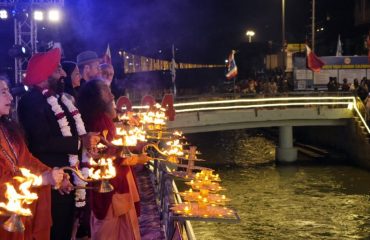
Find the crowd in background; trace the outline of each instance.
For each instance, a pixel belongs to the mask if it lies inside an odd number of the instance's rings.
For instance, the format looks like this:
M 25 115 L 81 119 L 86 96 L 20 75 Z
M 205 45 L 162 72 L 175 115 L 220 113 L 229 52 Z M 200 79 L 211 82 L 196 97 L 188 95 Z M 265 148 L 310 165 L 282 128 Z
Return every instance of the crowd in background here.
M 356 96 L 362 100 L 365 106 L 368 118 L 370 117 L 370 94 L 369 96 L 370 90 L 370 80 L 365 77 L 363 77 L 360 82 L 357 78 L 354 78 L 353 83 L 349 83 L 346 77 L 342 80 L 342 84 L 339 83 L 336 77 L 331 77 L 330 76 L 328 84 L 327 82 L 327 88 L 329 92 L 336 92 L 340 91 L 345 92 L 351 92 Z

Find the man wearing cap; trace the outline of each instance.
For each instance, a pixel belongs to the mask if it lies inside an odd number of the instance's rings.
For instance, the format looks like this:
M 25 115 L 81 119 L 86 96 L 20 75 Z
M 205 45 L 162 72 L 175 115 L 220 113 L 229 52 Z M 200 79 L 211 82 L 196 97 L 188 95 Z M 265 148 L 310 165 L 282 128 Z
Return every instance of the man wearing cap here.
M 81 83 L 100 77 L 101 77 L 101 72 L 99 64 L 101 59 L 100 59 L 94 51 L 84 51 L 77 55 L 76 61 L 82 78 Z
M 19 102 L 18 109 L 19 120 L 23 127 L 28 141 L 30 151 L 44 163 L 50 167 L 78 166 L 80 153 L 82 147 L 89 149 L 94 148 L 100 139 L 97 133 L 86 133 L 84 124 L 78 111 L 71 101 L 62 94 L 57 96 L 58 83 L 59 79 L 66 75 L 60 65 L 61 54 L 60 49 L 56 48 L 44 53 L 38 53 L 32 56 L 28 64 L 24 84 L 32 88 L 24 95 Z M 71 234 L 75 205 L 80 208 L 85 204 L 83 192 L 76 190 L 75 194 L 61 195 L 58 191 L 52 190 L 52 211 L 53 225 L 51 231 L 51 239 L 56 240 L 64 240 L 71 239 Z M 73 178 L 73 182 L 78 185 L 83 184 L 78 182 L 77 178 Z

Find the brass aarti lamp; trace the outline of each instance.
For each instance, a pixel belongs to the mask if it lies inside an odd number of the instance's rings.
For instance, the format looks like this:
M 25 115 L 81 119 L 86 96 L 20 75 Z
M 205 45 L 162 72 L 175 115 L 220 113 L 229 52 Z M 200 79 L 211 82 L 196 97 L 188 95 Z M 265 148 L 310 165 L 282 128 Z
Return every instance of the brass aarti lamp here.
M 92 159 L 90 157 L 89 165 L 91 166 L 89 169 L 89 174 L 87 178 L 83 176 L 81 172 L 78 168 L 70 167 L 67 166 L 65 167 L 60 168 L 64 170 L 69 170 L 75 173 L 78 178 L 85 182 L 99 182 L 100 184 L 97 191 L 100 193 L 105 193 L 110 192 L 114 190 L 113 186 L 108 181 L 116 176 L 116 170 L 114 166 L 113 165 L 113 160 L 110 158 L 106 158 L 108 159 L 103 158 L 99 159 L 97 163 Z
M 142 143 L 147 141 L 146 137 L 146 133 L 142 128 L 136 127 L 131 127 L 129 126 L 125 128 L 120 127 L 116 127 L 116 134 L 117 138 L 112 141 L 112 144 L 117 146 L 132 147 L 136 146 L 140 140 Z
M 30 188 L 33 187 L 41 186 L 42 182 L 42 176 L 37 176 L 31 173 L 28 169 L 20 168 L 21 176 L 17 176 L 12 178 L 21 184 L 18 186 L 19 191 L 16 190 L 14 186 L 10 183 L 6 183 L 5 198 L 9 201 L 6 203 L 0 201 L 0 208 L 4 209 L 4 212 L 0 210 L 0 215 L 7 216 L 11 215 L 8 220 L 4 222 L 3 227 L 6 231 L 11 232 L 24 232 L 25 228 L 23 223 L 21 217 L 25 216 L 28 217 L 33 215 L 30 209 L 24 206 L 29 204 L 38 199 L 38 195 L 30 191 Z
M 166 124 L 167 118 L 165 113 L 165 109 L 164 109 L 158 104 L 156 104 L 153 108 L 146 112 L 142 112 L 138 114 L 138 116 L 140 120 L 140 122 L 147 131 L 156 135 L 154 136 L 149 136 L 148 134 L 147 138 L 153 138 L 158 140 L 162 140 Z
M 150 143 L 145 145 L 142 150 L 142 153 L 146 153 L 149 148 L 153 148 L 161 155 L 167 157 L 167 159 L 165 159 L 169 162 L 178 164 L 179 163 L 178 158 L 179 157 L 183 156 L 184 154 L 182 147 L 178 139 L 173 141 L 169 141 L 166 143 L 168 147 L 168 149 L 166 150 L 161 150 L 158 145 L 158 143 Z

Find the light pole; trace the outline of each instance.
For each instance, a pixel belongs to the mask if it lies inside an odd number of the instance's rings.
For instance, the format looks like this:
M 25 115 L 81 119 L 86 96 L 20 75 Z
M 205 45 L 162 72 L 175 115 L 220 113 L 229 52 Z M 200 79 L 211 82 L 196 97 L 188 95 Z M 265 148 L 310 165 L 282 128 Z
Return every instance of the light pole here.
M 311 33 L 312 37 L 311 42 L 312 45 L 311 46 L 313 53 L 315 50 L 315 0 L 312 0 L 312 18 L 311 29 Z
M 285 0 L 282 0 L 282 52 L 283 68 L 283 73 L 285 73 L 285 41 L 286 43 L 285 34 Z
M 248 40 L 250 44 L 252 42 L 252 38 L 255 34 L 255 32 L 251 30 L 247 30 L 246 35 L 247 37 L 248 35 Z

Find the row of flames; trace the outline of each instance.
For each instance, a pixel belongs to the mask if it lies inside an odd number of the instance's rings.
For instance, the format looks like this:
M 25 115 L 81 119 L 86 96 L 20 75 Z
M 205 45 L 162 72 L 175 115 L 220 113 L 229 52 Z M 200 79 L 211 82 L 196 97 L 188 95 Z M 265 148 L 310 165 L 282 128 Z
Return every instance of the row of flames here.
M 28 206 L 38 199 L 38 195 L 30 189 L 33 187 L 41 186 L 42 182 L 42 176 L 38 176 L 34 174 L 29 170 L 25 168 L 20 168 L 20 174 L 12 179 L 14 181 L 5 183 L 6 190 L 4 195 L 6 201 L 0 203 L 0 209 L 4 209 L 0 213 L 2 215 L 33 216 L 31 210 Z M 131 118 L 134 122 L 124 128 L 117 127 L 116 133 L 119 138 L 111 142 L 115 145 L 126 146 L 136 146 L 139 141 L 146 142 L 146 134 L 145 127 L 149 129 L 160 129 L 165 125 L 166 117 L 163 109 L 156 105 L 155 110 L 137 114 L 135 116 L 137 120 Z M 101 158 L 96 161 L 92 159 L 89 160 L 88 178 L 83 180 L 89 181 L 94 180 L 106 180 L 115 177 L 116 171 L 111 158 Z M 126 116 L 121 116 L 120 120 L 124 121 L 130 119 Z
M 163 140 L 162 136 L 164 132 L 167 118 L 165 113 L 165 109 L 161 108 L 159 104 L 157 104 L 145 112 L 123 114 L 119 118 L 121 126 L 117 126 L 116 131 L 116 138 L 111 142 L 113 145 L 129 147 L 136 146 L 139 142 L 144 143 L 153 138 L 157 140 Z M 37 176 L 31 173 L 28 169 L 20 168 L 21 176 L 17 176 L 12 179 L 19 183 L 18 189 L 8 181 L 6 185 L 5 197 L 7 202 L 0 202 L 0 208 L 7 212 L 2 215 L 32 216 L 32 211 L 26 207 L 39 198 L 37 194 L 31 191 L 31 187 L 36 187 L 42 185 L 42 176 Z M 91 158 L 89 161 L 88 178 L 83 178 L 82 174 L 76 174 L 84 181 L 97 181 L 106 182 L 116 176 L 116 170 L 114 166 L 114 158 L 101 158 L 95 161 Z M 176 131 L 171 134 L 162 151 L 159 147 L 159 141 L 156 144 L 150 143 L 146 145 L 153 145 L 163 156 L 167 157 L 166 161 L 177 163 L 177 158 L 186 158 L 185 152 L 188 151 L 183 149 L 182 136 L 182 132 Z M 79 169 L 74 170 L 81 173 Z

